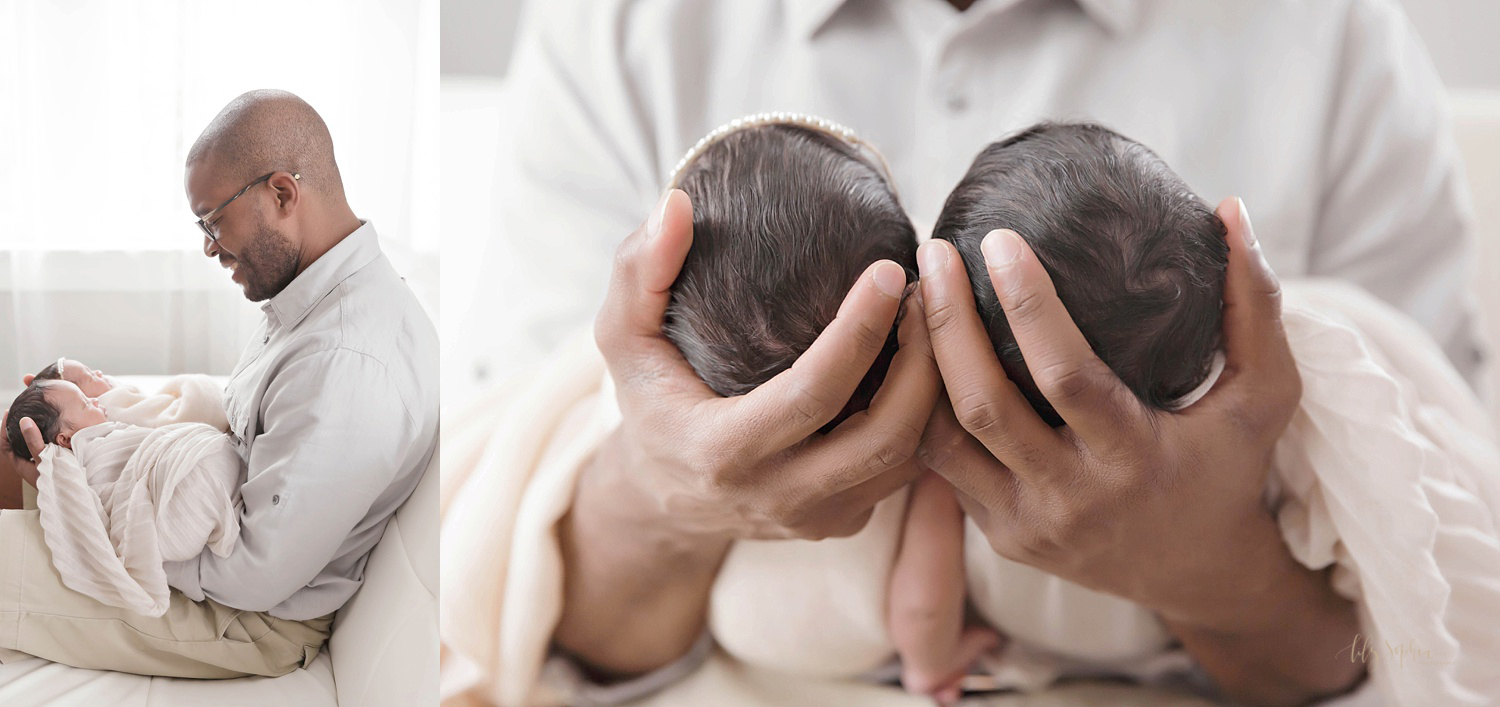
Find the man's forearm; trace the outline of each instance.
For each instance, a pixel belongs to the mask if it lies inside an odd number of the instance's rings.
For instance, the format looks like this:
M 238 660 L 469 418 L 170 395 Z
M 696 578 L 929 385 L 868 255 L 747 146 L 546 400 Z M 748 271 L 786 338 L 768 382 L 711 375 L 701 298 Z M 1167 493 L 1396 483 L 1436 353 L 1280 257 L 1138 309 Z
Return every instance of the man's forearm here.
M 1259 705 L 1298 705 L 1345 692 L 1359 683 L 1365 664 L 1355 661 L 1350 649 L 1359 630 L 1355 605 L 1332 591 L 1326 571 L 1309 570 L 1292 559 L 1269 517 L 1252 532 L 1256 547 L 1245 554 L 1244 572 L 1220 587 L 1224 593 L 1216 610 L 1205 610 L 1203 622 L 1187 616 L 1175 619 L 1163 616 L 1170 631 L 1182 642 L 1185 649 L 1211 675 L 1223 696 L 1239 703 Z M 1222 616 L 1224 607 L 1234 612 L 1231 620 Z
M 685 654 L 703 632 L 712 582 L 729 547 L 729 540 L 687 537 L 673 533 L 627 485 L 614 482 L 618 478 L 607 465 L 619 461 L 610 458 L 608 444 L 581 477 L 571 511 L 557 525 L 565 575 L 563 613 L 554 634 L 555 644 L 578 658 L 602 677 L 633 677 L 663 666 Z

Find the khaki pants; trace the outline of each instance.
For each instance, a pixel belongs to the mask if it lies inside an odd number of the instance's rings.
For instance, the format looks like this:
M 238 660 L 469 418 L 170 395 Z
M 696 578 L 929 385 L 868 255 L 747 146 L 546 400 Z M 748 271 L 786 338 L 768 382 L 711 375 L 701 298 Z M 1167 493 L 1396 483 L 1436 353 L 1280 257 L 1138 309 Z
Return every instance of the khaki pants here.
M 38 510 L 8 510 L 0 512 L 0 664 L 15 659 L 17 652 L 76 667 L 159 676 L 195 678 L 231 678 L 251 675 L 280 676 L 311 663 L 329 636 L 332 616 L 305 621 L 280 620 L 267 614 L 235 610 L 212 601 L 192 602 L 174 590 L 167 614 L 153 618 L 103 604 L 66 587 L 52 565 L 50 552 L 43 541 Z

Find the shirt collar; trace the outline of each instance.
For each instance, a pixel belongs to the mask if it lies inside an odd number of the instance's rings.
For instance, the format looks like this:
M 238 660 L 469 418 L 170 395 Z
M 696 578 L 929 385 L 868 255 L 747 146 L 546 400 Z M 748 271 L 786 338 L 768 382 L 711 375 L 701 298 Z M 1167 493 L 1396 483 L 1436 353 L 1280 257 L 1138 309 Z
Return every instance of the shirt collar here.
M 784 6 L 793 27 L 802 37 L 810 39 L 827 23 L 837 10 L 852 0 L 788 0 Z M 1119 33 L 1129 30 L 1133 25 L 1139 8 L 1136 0 L 1071 0 L 1078 4 L 1084 11 L 1112 32 Z M 978 2 L 979 8 L 971 8 L 971 12 L 977 9 L 982 10 L 987 5 L 997 9 L 1003 9 L 1015 3 L 1011 2 L 992 2 Z
M 320 301 L 340 283 L 372 262 L 381 255 L 377 234 L 372 223 L 362 220 L 361 226 L 344 238 L 311 264 L 279 293 L 262 305 L 262 310 L 274 316 L 281 326 L 288 329 L 295 327 L 311 310 Z

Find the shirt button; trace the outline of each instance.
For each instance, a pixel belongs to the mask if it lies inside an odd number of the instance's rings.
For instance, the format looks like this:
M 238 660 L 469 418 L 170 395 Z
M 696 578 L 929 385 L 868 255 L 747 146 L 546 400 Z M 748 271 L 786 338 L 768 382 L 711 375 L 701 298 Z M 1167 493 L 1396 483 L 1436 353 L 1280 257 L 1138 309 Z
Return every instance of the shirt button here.
M 946 106 L 950 111 L 955 113 L 962 112 L 967 109 L 968 104 L 967 100 L 964 96 L 957 94 L 949 96 L 946 101 Z
M 273 495 L 273 497 L 272 501 L 273 505 L 279 505 L 279 499 L 280 499 L 279 495 Z
M 264 344 L 268 343 L 269 339 L 269 335 L 266 335 L 263 339 L 262 343 Z

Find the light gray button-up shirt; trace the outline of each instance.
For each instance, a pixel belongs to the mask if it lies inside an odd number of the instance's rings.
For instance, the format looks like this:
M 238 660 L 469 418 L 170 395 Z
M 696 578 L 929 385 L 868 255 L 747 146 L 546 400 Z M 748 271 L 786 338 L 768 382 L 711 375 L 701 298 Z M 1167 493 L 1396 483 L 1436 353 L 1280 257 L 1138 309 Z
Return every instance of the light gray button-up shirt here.
M 227 558 L 206 552 L 194 560 L 168 564 L 169 583 L 194 600 L 212 599 L 228 606 L 298 621 L 323 616 L 338 610 L 360 587 L 367 556 L 381 537 L 389 519 L 415 488 L 438 445 L 439 378 L 437 331 L 408 287 L 380 250 L 374 227 L 367 221 L 302 272 L 284 290 L 261 306 L 266 318 L 232 374 L 224 396 L 231 434 L 246 465 L 239 544 Z

